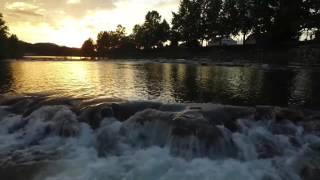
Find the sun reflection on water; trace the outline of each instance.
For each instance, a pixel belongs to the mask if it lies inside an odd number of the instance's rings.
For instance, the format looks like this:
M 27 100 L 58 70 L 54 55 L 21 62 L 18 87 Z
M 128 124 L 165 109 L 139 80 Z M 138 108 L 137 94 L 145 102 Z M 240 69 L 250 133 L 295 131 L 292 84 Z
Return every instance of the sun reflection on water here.
M 166 102 L 209 102 L 231 104 L 266 104 L 287 105 L 291 103 L 297 104 L 306 103 L 320 103 L 320 99 L 316 97 L 316 93 L 320 88 L 317 83 L 320 72 L 307 71 L 303 70 L 295 71 L 288 70 L 284 71 L 267 71 L 258 68 L 244 67 L 207 66 L 167 63 L 137 63 L 121 61 L 120 62 L 112 61 L 105 62 L 101 61 L 96 62 L 90 61 L 16 61 L 5 64 L 1 64 L 4 70 L 0 72 L 0 92 L 4 92 L 13 91 L 17 93 L 45 93 L 55 96 L 63 96 L 85 98 L 111 98 L 131 100 L 152 100 Z

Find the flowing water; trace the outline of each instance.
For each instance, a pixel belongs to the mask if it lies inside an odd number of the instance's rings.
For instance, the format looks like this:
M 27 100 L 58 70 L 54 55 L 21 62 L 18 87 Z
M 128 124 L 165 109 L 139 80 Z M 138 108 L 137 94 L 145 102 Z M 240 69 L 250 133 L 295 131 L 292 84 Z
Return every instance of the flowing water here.
M 320 69 L 282 66 L 260 65 L 228 66 L 217 66 L 174 63 L 160 63 L 125 61 L 92 62 L 88 61 L 16 61 L 14 62 L 4 62 L 0 63 L 1 68 L 0 75 L 0 93 L 12 92 L 19 93 L 45 93 L 57 96 L 100 98 L 117 98 L 129 100 L 151 100 L 163 102 L 197 102 L 201 103 L 206 102 L 241 105 L 274 105 L 289 106 L 294 105 L 314 107 L 320 107 L 320 96 L 317 95 L 320 90 Z
M 171 63 L 95 62 L 55 62 L 18 61 L 1 63 L 0 89 L 4 94 L 0 96 L 0 178 L 7 180 L 153 180 L 174 180 L 178 179 L 203 180 L 317 180 L 320 170 L 320 111 L 304 109 L 309 106 L 318 109 L 319 101 L 316 92 L 320 88 L 316 81 L 320 72 L 316 68 L 274 67 L 257 65 L 253 67 L 196 65 Z M 249 107 L 222 105 L 216 103 L 240 105 L 250 105 L 265 104 L 283 106 L 293 105 L 292 109 L 270 106 L 253 106 Z

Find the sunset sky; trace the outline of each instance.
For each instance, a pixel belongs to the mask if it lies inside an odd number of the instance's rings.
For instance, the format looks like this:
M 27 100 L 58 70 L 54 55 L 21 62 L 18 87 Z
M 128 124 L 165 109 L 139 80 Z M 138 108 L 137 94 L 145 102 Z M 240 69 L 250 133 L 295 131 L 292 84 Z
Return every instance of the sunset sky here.
M 178 9 L 179 0 L 27 0 L 23 1 L 15 0 L 0 0 L 0 11 L 4 16 L 4 18 L 10 28 L 10 32 L 16 34 L 22 40 L 33 43 L 40 42 L 50 42 L 62 45 L 76 47 L 80 47 L 84 40 L 90 37 L 94 39 L 99 31 L 106 30 L 114 30 L 117 25 L 121 24 L 127 28 L 127 32 L 130 33 L 133 26 L 144 21 L 144 17 L 148 10 L 157 10 L 165 18 L 170 21 L 172 16 L 172 12 Z

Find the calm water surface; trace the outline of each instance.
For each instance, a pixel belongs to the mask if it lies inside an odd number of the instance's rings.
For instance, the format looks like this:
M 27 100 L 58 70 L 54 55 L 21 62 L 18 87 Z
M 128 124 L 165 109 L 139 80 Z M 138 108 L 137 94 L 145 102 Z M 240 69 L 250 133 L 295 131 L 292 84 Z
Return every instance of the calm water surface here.
M 142 63 L 109 61 L 107 62 L 69 61 L 14 61 L 10 62 L 1 62 L 0 81 L 0 93 L 6 93 L 10 92 L 19 93 L 46 93 L 56 96 L 87 97 L 88 98 L 118 98 L 130 100 L 152 100 L 164 102 L 209 102 L 240 105 L 256 105 L 258 104 L 288 106 L 286 105 L 301 105 L 316 108 L 320 107 L 320 70 L 315 68 L 298 68 L 261 66 L 208 66 L 168 63 Z

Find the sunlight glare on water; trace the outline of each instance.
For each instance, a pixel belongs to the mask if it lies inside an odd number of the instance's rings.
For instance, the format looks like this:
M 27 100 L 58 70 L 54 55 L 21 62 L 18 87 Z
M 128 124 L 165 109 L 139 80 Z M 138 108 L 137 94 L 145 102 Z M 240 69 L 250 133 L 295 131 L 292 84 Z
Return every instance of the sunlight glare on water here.
M 320 91 L 320 87 L 317 83 L 319 80 L 320 71 L 317 69 L 283 67 L 269 68 L 262 66 L 225 66 L 205 65 L 207 66 L 173 63 L 152 63 L 149 61 L 138 62 L 130 61 L 77 61 L 10 61 L 12 62 L 1 62 L 2 70 L 0 73 L 0 93 L 12 92 L 17 93 L 43 93 L 58 97 L 63 96 L 85 98 L 118 98 L 128 100 L 150 100 L 164 102 L 208 102 L 241 105 L 255 105 L 259 104 L 287 106 L 288 105 L 303 105 L 316 107 L 320 105 L 320 98 L 316 96 L 316 92 Z

